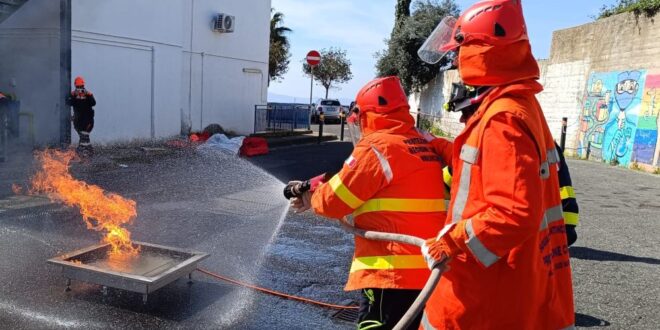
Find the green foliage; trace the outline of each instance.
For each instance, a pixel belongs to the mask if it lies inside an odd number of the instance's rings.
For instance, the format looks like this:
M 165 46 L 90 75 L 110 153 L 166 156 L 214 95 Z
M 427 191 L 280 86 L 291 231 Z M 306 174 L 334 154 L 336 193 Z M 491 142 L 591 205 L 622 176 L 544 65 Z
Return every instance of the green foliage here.
M 329 88 L 334 88 L 336 84 L 340 84 L 348 82 L 353 76 L 350 68 L 351 64 L 350 60 L 347 57 L 346 51 L 339 48 L 331 48 L 329 49 L 323 49 L 320 51 L 321 57 L 321 61 L 319 65 L 314 67 L 313 72 L 314 78 L 326 89 L 325 98 L 328 97 Z M 305 59 L 303 59 L 303 70 L 305 74 L 310 74 L 312 68 L 307 64 Z
M 653 172 L 653 174 L 660 175 L 660 167 L 656 167 Z
M 291 55 L 289 51 L 290 47 L 289 41 L 286 34 L 292 31 L 291 29 L 282 25 L 284 16 L 281 12 L 273 12 L 270 23 L 270 41 L 269 64 L 269 81 L 281 80 L 283 76 L 288 70 Z
M 429 65 L 420 60 L 417 55 L 417 51 L 439 22 L 446 16 L 458 16 L 459 10 L 454 0 L 416 0 L 412 5 L 412 14 L 404 9 L 410 8 L 411 0 L 398 0 L 396 10 L 395 25 L 387 44 L 387 49 L 376 53 L 377 62 L 376 69 L 379 77 L 394 75 L 399 76 L 406 93 L 417 91 L 437 76 L 439 71 L 439 65 Z
M 420 117 L 418 127 L 422 130 L 429 132 L 435 136 L 438 137 L 448 137 L 448 138 L 452 137 L 450 134 L 442 130 L 436 126 L 434 124 L 433 120 L 428 118 Z
M 441 137 L 452 138 L 451 134 L 442 130 L 441 129 L 437 127 L 433 127 L 430 131 L 430 133 L 437 137 Z
M 643 169 L 639 164 L 636 159 L 631 165 L 631 169 L 634 170 L 638 171 L 642 171 Z
M 637 17 L 643 14 L 647 17 L 652 17 L 656 15 L 660 10 L 660 0 L 619 0 L 616 4 L 609 6 L 604 5 L 601 9 L 596 19 L 604 18 L 607 17 L 626 12 L 634 12 Z
M 419 118 L 419 120 L 418 127 L 422 130 L 430 132 L 433 127 L 433 123 L 431 120 L 424 118 Z

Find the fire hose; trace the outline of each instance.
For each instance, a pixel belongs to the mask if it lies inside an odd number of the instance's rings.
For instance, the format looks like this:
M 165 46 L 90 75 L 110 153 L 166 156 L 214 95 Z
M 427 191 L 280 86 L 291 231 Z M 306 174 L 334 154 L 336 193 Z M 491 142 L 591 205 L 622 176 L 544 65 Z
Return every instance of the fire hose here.
M 398 330 L 407 329 L 413 321 L 423 309 L 430 296 L 440 280 L 443 270 L 449 259 L 444 259 L 435 264 L 427 281 L 423 288 L 415 300 L 393 329 Z M 410 235 L 371 231 L 360 229 L 353 226 L 344 217 L 339 222 L 343 229 L 353 234 L 370 240 L 396 242 L 400 243 L 413 245 L 422 248 L 425 242 L 424 239 Z M 287 199 L 301 196 L 305 191 L 309 190 L 309 184 L 303 183 L 299 189 L 294 190 L 288 184 L 283 193 Z

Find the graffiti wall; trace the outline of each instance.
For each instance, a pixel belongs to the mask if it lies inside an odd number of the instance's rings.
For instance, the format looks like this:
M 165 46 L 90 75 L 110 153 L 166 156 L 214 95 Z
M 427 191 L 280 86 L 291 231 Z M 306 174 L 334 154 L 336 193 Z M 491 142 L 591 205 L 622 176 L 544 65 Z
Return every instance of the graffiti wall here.
M 656 166 L 660 165 L 659 163 L 660 147 L 660 137 L 658 133 L 658 128 L 660 125 L 660 74 L 654 75 L 649 74 L 646 78 L 645 88 L 642 95 L 641 106 L 633 150 L 633 159 L 640 163 Z
M 659 149 L 658 133 L 660 105 L 660 75 L 647 74 L 646 70 L 633 70 L 613 72 L 594 72 L 589 77 L 582 106 L 578 136 L 578 152 L 582 157 L 586 157 L 586 153 L 590 151 L 590 158 L 624 166 L 628 166 L 631 162 L 635 162 L 657 166 Z

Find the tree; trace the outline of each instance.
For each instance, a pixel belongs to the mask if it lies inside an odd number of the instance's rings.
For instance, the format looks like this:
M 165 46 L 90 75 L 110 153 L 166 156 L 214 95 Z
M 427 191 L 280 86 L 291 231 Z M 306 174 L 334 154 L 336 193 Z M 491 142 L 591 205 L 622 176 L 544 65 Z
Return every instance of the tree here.
M 335 87 L 335 84 L 341 84 L 349 81 L 353 76 L 350 68 L 351 64 L 347 57 L 346 51 L 338 48 L 332 48 L 328 49 L 323 49 L 320 51 L 321 57 L 321 61 L 319 65 L 314 67 L 313 72 L 313 77 L 326 89 L 325 98 L 328 98 L 328 93 L 330 88 Z M 303 72 L 310 75 L 311 68 L 303 59 Z
M 407 18 L 410 17 L 410 6 L 413 0 L 398 0 L 395 9 L 395 24 L 393 30 L 400 29 L 403 27 Z
M 384 76 L 395 75 L 399 77 L 406 93 L 417 91 L 437 76 L 439 72 L 439 64 L 433 65 L 426 64 L 418 58 L 417 51 L 439 22 L 446 16 L 459 16 L 459 9 L 454 0 L 416 0 L 412 5 L 412 15 L 410 10 L 406 11 L 404 7 L 411 4 L 411 0 L 398 0 L 396 10 L 395 24 L 390 38 L 387 42 L 387 49 L 376 54 L 377 61 L 376 68 L 378 76 Z
M 648 17 L 652 17 L 660 11 L 660 0 L 619 0 L 616 4 L 609 6 L 603 5 L 600 10 L 598 15 L 596 19 L 604 18 L 625 12 L 634 12 L 636 16 L 644 14 Z
M 291 29 L 282 25 L 283 23 L 284 15 L 280 12 L 273 12 L 270 23 L 270 41 L 269 64 L 269 82 L 282 79 L 283 75 L 288 71 L 288 67 L 291 55 L 289 51 L 290 47 L 289 41 L 286 34 L 293 31 Z

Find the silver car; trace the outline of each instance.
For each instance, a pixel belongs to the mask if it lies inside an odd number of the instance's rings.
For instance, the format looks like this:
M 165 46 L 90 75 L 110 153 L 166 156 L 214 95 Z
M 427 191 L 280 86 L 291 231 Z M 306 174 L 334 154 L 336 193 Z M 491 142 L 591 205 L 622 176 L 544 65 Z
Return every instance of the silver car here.
M 333 121 L 340 122 L 340 114 L 342 110 L 341 104 L 338 100 L 326 99 L 322 99 L 317 102 L 316 110 L 314 108 L 313 118 L 317 120 L 314 121 L 318 121 L 318 117 L 320 113 L 324 113 L 325 123 Z

